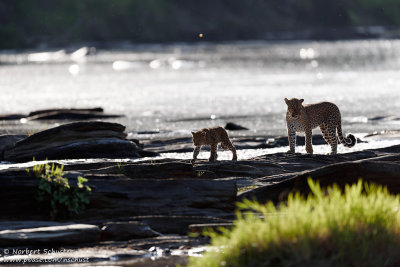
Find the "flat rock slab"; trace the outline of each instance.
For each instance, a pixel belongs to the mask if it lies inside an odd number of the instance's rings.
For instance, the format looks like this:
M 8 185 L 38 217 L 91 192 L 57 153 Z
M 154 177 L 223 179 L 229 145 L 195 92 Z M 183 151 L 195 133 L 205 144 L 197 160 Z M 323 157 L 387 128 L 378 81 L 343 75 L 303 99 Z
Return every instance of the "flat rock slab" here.
M 23 246 L 32 245 L 36 246 L 45 245 L 68 245 L 88 243 L 94 243 L 100 241 L 100 230 L 96 225 L 78 224 L 71 224 L 67 225 L 60 225 L 43 227 L 20 229 L 4 230 L 0 231 L 0 246 L 8 247 L 13 246 Z
M 52 109 L 40 110 L 29 113 L 27 117 L 28 120 L 82 120 L 93 119 L 114 118 L 121 117 L 124 115 L 108 114 L 104 113 L 103 108 L 97 108 L 79 109 L 74 108 L 70 109 Z
M 123 174 L 128 177 L 136 179 L 137 178 L 196 178 L 196 174 L 193 168 L 193 165 L 186 162 L 175 161 L 171 162 L 149 162 L 125 164 L 124 163 L 116 166 L 108 167 L 96 170 L 89 171 L 88 174 L 92 173 L 99 174 Z
M 79 218 L 112 218 L 126 216 L 149 215 L 161 214 L 168 215 L 191 215 L 214 216 L 224 211 L 232 211 L 235 206 L 236 194 L 237 190 L 235 181 L 210 180 L 196 179 L 130 179 L 123 176 L 105 175 L 91 176 L 88 183 L 93 189 L 90 199 L 91 202 L 83 215 Z
M 295 154 L 282 153 L 270 154 L 253 158 L 253 159 L 237 161 L 221 161 L 214 163 L 202 160 L 196 161 L 194 168 L 197 173 L 202 177 L 202 171 L 207 171 L 203 174 L 207 177 L 213 177 L 209 174 L 212 173 L 217 178 L 239 177 L 258 178 L 294 173 L 301 171 L 309 170 L 337 163 L 377 157 L 378 153 L 374 151 L 361 151 L 345 154 L 339 154 L 335 156 L 325 155 L 310 155 L 297 153 Z
M 170 178 L 159 179 L 149 178 L 131 179 L 122 174 L 84 174 L 89 180 L 87 184 L 93 189 L 90 198 L 90 202 L 85 211 L 76 219 L 90 219 L 111 218 L 144 215 L 189 215 L 214 216 L 222 211 L 233 211 L 237 190 L 235 181 L 211 180 L 196 178 L 187 179 L 183 178 L 178 179 Z M 0 172 L 0 200 L 8 205 L 0 205 L 0 219 L 14 218 L 21 220 L 39 220 L 48 219 L 48 211 L 40 209 L 35 198 L 38 184 L 38 179 L 23 170 L 11 170 L 7 172 Z M 71 185 L 76 184 L 76 177 L 78 173 L 74 172 L 68 177 Z

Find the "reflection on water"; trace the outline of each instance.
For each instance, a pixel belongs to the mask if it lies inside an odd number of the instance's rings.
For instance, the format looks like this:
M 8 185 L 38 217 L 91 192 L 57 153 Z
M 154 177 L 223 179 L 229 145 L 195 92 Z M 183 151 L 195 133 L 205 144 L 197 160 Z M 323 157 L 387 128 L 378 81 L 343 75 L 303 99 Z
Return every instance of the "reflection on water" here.
M 341 110 L 345 132 L 370 132 L 387 129 L 398 128 L 398 124 L 389 121 L 369 123 L 367 118 L 384 115 L 399 115 L 400 103 L 397 92 L 400 87 L 400 41 L 376 40 L 369 41 L 313 42 L 289 42 L 281 43 L 247 42 L 222 44 L 172 45 L 154 45 L 140 46 L 128 51 L 110 51 L 98 50 L 96 54 L 84 56 L 81 49 L 74 54 L 57 51 L 53 54 L 14 53 L 0 53 L 0 86 L 1 98 L 0 113 L 26 113 L 36 109 L 67 107 L 104 107 L 107 112 L 125 114 L 126 118 L 116 119 L 127 126 L 129 132 L 138 138 L 141 131 L 157 131 L 159 136 L 184 136 L 191 130 L 233 121 L 249 128 L 244 134 L 261 135 L 276 135 L 285 134 L 285 108 L 284 97 L 301 97 L 308 103 L 325 100 L 337 103 Z M 28 122 L 25 127 L 44 128 L 52 126 L 51 121 L 47 124 Z M 37 58 L 44 55 L 49 59 L 43 63 L 28 62 L 32 54 Z M 5 123 L 2 128 L 7 130 L 18 126 Z M 211 118 L 206 120 L 197 120 L 192 118 Z M 79 62 L 72 59 L 79 56 Z

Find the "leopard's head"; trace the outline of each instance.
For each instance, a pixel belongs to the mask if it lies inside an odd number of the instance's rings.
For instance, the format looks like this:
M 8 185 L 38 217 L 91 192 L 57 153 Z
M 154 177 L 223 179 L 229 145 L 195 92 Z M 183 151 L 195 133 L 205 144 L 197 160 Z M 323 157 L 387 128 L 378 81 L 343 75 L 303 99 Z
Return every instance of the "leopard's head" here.
M 302 104 L 304 101 L 304 99 L 291 98 L 290 100 L 286 98 L 284 99 L 288 107 L 288 112 L 293 118 L 299 116 L 301 112 L 302 108 L 304 108 Z
M 206 132 L 203 130 L 202 130 L 195 132 L 193 131 L 191 132 L 194 145 L 197 146 L 199 146 L 205 143 L 206 136 Z

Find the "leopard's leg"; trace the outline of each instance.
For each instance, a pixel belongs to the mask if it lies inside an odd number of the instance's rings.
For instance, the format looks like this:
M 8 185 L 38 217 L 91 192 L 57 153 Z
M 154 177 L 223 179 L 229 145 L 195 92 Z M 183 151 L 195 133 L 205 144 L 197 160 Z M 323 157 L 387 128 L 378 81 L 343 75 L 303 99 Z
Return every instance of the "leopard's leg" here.
M 330 145 L 331 145 L 331 143 L 328 130 L 327 126 L 325 124 L 321 124 L 320 127 L 322 134 L 323 137 L 326 142 Z
M 312 131 L 311 127 L 306 127 L 305 132 L 305 140 L 306 152 L 309 154 L 313 154 L 312 141 Z
M 337 154 L 337 144 L 336 127 L 334 126 L 328 126 L 328 129 L 329 143 L 331 147 L 331 153 L 329 154 L 333 155 Z
M 193 152 L 193 159 L 191 161 L 192 164 L 195 163 L 196 160 L 199 153 L 201 149 L 201 146 L 196 146 Z
M 295 153 L 296 139 L 296 132 L 293 127 L 288 125 L 288 138 L 290 150 L 286 152 L 289 153 Z
M 211 151 L 210 155 L 209 162 L 215 162 L 217 159 L 217 152 L 218 144 L 212 144 L 211 147 Z
M 228 149 L 232 152 L 232 159 L 233 161 L 237 161 L 237 154 L 235 146 L 231 143 L 233 142 L 228 141 L 230 142 L 228 143 L 227 144 Z
M 229 149 L 232 153 L 233 157 L 232 158 L 233 161 L 236 161 L 237 159 L 237 154 L 235 146 L 234 146 L 230 140 L 226 141 L 221 142 L 221 146 L 223 150 Z

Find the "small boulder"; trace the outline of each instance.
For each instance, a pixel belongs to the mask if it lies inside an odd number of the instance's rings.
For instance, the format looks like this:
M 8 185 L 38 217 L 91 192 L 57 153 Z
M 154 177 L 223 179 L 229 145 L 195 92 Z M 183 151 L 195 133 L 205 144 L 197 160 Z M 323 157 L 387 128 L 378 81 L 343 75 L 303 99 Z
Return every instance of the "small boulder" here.
M 161 234 L 153 230 L 146 224 L 140 222 L 134 221 L 128 221 L 126 222 L 110 222 L 105 224 L 101 229 L 101 240 L 110 240 L 123 241 L 138 238 L 145 238 L 159 236 Z
M 230 122 L 228 122 L 225 126 L 224 128 L 227 130 L 235 131 L 236 130 L 249 130 L 249 129 L 240 125 Z

